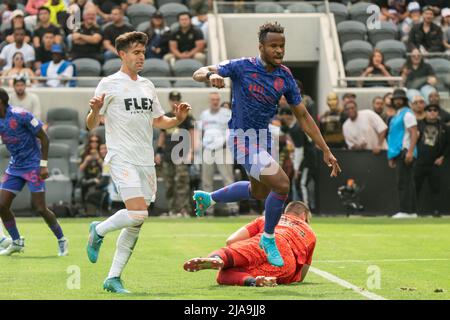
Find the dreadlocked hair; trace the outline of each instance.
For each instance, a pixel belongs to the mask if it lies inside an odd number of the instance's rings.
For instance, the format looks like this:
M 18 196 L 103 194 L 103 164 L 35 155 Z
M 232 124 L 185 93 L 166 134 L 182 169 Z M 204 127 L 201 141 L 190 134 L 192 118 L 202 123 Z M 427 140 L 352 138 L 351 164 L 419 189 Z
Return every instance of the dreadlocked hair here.
M 277 22 L 266 22 L 266 23 L 261 26 L 260 26 L 258 35 L 259 39 L 259 42 L 262 43 L 265 41 L 267 34 L 271 32 L 274 33 L 279 33 L 283 34 L 284 32 L 284 27 L 283 27 Z

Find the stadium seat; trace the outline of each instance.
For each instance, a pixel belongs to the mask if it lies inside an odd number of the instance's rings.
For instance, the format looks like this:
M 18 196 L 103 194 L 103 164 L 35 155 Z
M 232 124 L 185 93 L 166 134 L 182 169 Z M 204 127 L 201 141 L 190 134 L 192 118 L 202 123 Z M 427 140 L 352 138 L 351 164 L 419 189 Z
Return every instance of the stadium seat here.
M 150 79 L 156 88 L 171 88 L 172 86 L 171 81 L 162 79 Z
M 397 39 L 399 34 L 398 29 L 396 25 L 389 21 L 380 21 L 380 27 L 378 30 L 377 28 L 369 29 L 367 30 L 369 41 L 374 45 L 376 45 L 379 41 L 386 40 L 393 40 Z
M 174 3 L 183 4 L 184 1 L 182 0 L 156 0 L 156 2 L 158 6 L 158 8 L 159 8 L 164 5 L 168 3 Z
M 355 76 L 360 76 L 361 74 L 368 65 L 369 64 L 369 60 L 368 59 L 358 58 L 359 59 L 354 59 L 347 62 L 345 65 L 346 76 L 357 77 Z
M 137 3 L 139 4 L 134 4 L 128 7 L 127 11 L 127 15 L 130 20 L 130 22 L 133 26 L 135 29 L 141 23 L 147 21 L 149 21 L 156 9 L 154 6 L 147 4 L 143 4 Z
M 368 42 L 360 40 L 353 40 L 346 42 L 342 47 L 342 51 L 343 57 L 345 62 L 358 58 L 369 59 L 369 58 L 373 52 L 373 46 Z
M 336 25 L 343 21 L 346 21 L 348 17 L 348 13 L 347 6 L 341 3 L 334 2 L 330 2 L 329 5 L 330 13 L 331 11 L 334 15 Z M 326 10 L 325 5 L 321 5 L 317 7 L 317 11 L 320 12 L 326 12 Z
M 190 88 L 205 88 L 206 84 L 202 82 L 198 82 L 194 80 L 176 80 L 174 83 L 174 87 L 179 88 L 185 87 Z
M 405 63 L 406 63 L 406 59 L 402 58 L 393 58 L 395 59 L 391 59 L 385 62 L 385 64 L 391 68 L 391 74 L 394 76 L 400 76 L 401 70 Z
M 61 174 L 69 177 L 70 173 L 70 158 L 71 150 L 69 145 L 63 143 L 55 142 L 51 141 L 49 148 L 48 163 L 48 167 L 50 175 L 57 174 Z
M 404 58 L 406 53 L 406 47 L 404 43 L 400 41 L 396 40 L 382 40 L 377 43 L 375 47 L 378 49 L 383 53 L 385 62 L 386 61 L 396 58 Z
M 182 4 L 176 3 L 167 3 L 159 7 L 159 11 L 163 14 L 166 24 L 170 26 L 171 25 L 175 22 L 177 21 L 177 15 L 182 12 L 190 12 L 189 8 Z
M 145 61 L 143 70 L 141 72 L 141 76 L 146 77 L 170 77 L 171 73 L 169 64 L 165 61 L 161 59 L 147 59 Z
M 72 61 L 76 68 L 77 76 L 81 77 L 85 76 L 94 77 L 98 77 L 101 73 L 102 67 L 99 61 L 93 59 L 87 58 L 80 58 Z M 96 87 L 99 81 L 100 80 L 77 80 L 77 87 Z
M 55 125 L 48 128 L 48 135 L 51 143 L 55 143 L 68 145 L 70 149 L 71 156 L 78 158 L 78 153 L 79 137 L 80 131 L 78 127 L 71 125 Z
M 366 27 L 363 23 L 356 21 L 343 21 L 337 25 L 337 30 L 339 38 L 340 43 L 342 46 L 345 42 L 353 40 L 365 40 L 366 38 L 366 31 L 367 31 Z
M 145 21 L 141 23 L 136 27 L 136 31 L 145 32 L 150 26 L 150 21 Z
M 353 20 L 358 21 L 366 25 L 368 18 L 374 13 L 369 10 L 369 14 L 367 8 L 368 10 L 369 6 L 374 6 L 374 4 L 373 3 L 363 2 L 357 2 L 359 3 L 352 4 L 348 11 L 349 13 L 350 19 Z
M 203 66 L 200 62 L 194 59 L 179 59 L 181 60 L 177 60 L 173 66 L 173 72 L 176 77 L 192 77 L 193 73 L 197 70 Z
M 255 13 L 284 13 L 284 9 L 281 5 L 274 3 L 260 3 L 255 6 Z
M 48 110 L 47 115 L 47 124 L 51 127 L 55 126 L 56 125 L 70 125 L 75 126 L 79 129 L 79 118 L 78 113 L 75 109 L 66 108 L 60 107 L 62 108 L 53 108 Z
M 102 72 L 104 76 L 108 76 L 117 72 L 120 68 L 122 63 L 120 58 L 115 58 L 113 59 L 107 60 L 104 64 L 102 68 Z
M 293 13 L 316 13 L 316 8 L 312 5 L 308 3 L 304 2 L 296 2 L 298 3 L 293 3 L 288 5 L 287 7 L 287 11 Z
M 50 176 L 46 181 L 46 198 L 48 204 L 58 203 L 62 201 L 67 203 L 71 203 L 72 187 L 72 182 L 69 177 L 70 175 L 70 148 L 68 145 L 57 143 L 50 143 L 49 150 L 48 164 Z

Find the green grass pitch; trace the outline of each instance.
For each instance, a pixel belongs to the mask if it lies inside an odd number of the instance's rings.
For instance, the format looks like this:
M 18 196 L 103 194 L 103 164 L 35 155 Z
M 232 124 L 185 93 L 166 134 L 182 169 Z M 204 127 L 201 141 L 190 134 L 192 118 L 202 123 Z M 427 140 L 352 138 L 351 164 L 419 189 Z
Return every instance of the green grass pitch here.
M 125 297 L 102 292 L 102 283 L 109 269 L 118 232 L 110 234 L 106 238 L 97 264 L 91 264 L 86 257 L 85 249 L 90 219 L 60 219 L 63 229 L 70 242 L 70 256 L 61 258 L 57 257 L 56 240 L 40 218 L 17 218 L 19 230 L 26 240 L 26 253 L 9 257 L 0 257 L 0 299 L 228 299 L 366 299 L 366 297 L 310 272 L 303 283 L 269 288 L 228 287 L 216 285 L 214 271 L 207 270 L 196 273 L 185 272 L 182 268 L 183 262 L 189 258 L 203 256 L 223 245 L 228 235 L 249 221 L 251 217 L 233 218 L 173 219 L 150 218 L 144 226 L 134 253 L 123 275 L 125 286 L 134 293 Z M 318 237 L 313 266 L 387 299 L 450 299 L 450 219 L 421 218 L 414 220 L 393 220 L 386 218 L 356 218 L 315 218 L 311 224 Z

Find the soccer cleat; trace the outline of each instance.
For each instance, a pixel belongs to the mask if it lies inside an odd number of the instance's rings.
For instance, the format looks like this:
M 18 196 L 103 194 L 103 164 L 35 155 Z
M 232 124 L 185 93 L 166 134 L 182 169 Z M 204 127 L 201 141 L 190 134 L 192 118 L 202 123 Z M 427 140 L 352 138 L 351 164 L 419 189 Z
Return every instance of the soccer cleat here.
M 14 253 L 20 253 L 24 251 L 24 239 L 22 236 L 20 239 L 12 241 L 12 243 L 5 249 L 1 251 L 0 252 L 0 256 L 9 256 L 13 254 Z
M 103 237 L 100 237 L 97 233 L 95 229 L 95 227 L 101 222 L 97 221 L 95 221 L 90 224 L 89 233 L 89 237 L 87 247 L 87 254 L 89 259 L 91 263 L 96 263 L 98 258 L 99 252 L 101 246 L 103 241 Z
M 67 256 L 69 252 L 68 247 L 68 240 L 64 237 L 58 240 L 58 256 Z
M 12 239 L 10 237 L 6 237 L 6 236 L 0 239 L 0 249 L 5 249 L 12 243 Z
M 199 190 L 195 190 L 194 193 L 193 200 L 194 200 L 196 204 L 196 208 L 195 210 L 196 216 L 200 217 L 205 215 L 206 211 L 211 205 L 211 194 L 207 192 Z
M 255 278 L 256 282 L 255 286 L 258 287 L 273 287 L 277 286 L 277 281 L 276 283 L 277 278 L 275 277 L 258 276 Z
M 121 280 L 120 277 L 112 277 L 114 278 L 109 278 L 104 281 L 103 288 L 105 290 L 108 292 L 123 294 L 128 294 L 131 292 L 124 288 Z
M 222 268 L 224 264 L 221 258 L 194 258 L 189 260 L 185 263 L 183 267 L 185 271 L 192 272 L 196 272 L 200 270 L 209 269 L 215 269 L 217 270 Z
M 269 263 L 275 266 L 280 267 L 284 265 L 284 262 L 282 257 L 277 247 L 275 240 L 275 238 L 268 238 L 263 235 L 262 234 L 259 244 L 260 248 L 264 250 L 267 256 L 267 259 Z

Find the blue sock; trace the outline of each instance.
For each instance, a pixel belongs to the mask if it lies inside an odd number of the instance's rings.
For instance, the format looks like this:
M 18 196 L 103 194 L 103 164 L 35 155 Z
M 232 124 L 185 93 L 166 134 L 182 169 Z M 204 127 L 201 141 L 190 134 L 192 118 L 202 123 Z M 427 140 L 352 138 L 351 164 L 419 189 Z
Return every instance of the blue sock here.
M 278 223 L 280 219 L 282 214 L 283 208 L 285 202 L 289 195 L 281 195 L 276 193 L 272 191 L 268 196 L 265 202 L 265 222 L 264 231 L 269 234 L 274 234 L 275 228 Z
M 242 200 L 249 199 L 251 198 L 250 189 L 250 181 L 239 181 L 225 187 L 216 191 L 211 194 L 211 198 L 216 202 L 220 202 L 224 203 L 235 202 Z
M 14 218 L 12 220 L 6 221 L 3 222 L 5 227 L 10 235 L 13 241 L 18 240 L 20 239 L 20 235 L 16 225 L 16 222 Z
M 54 234 L 58 240 L 64 237 L 63 231 L 62 230 L 59 224 L 59 223 L 54 224 L 56 225 L 50 226 L 51 231 L 54 233 Z

